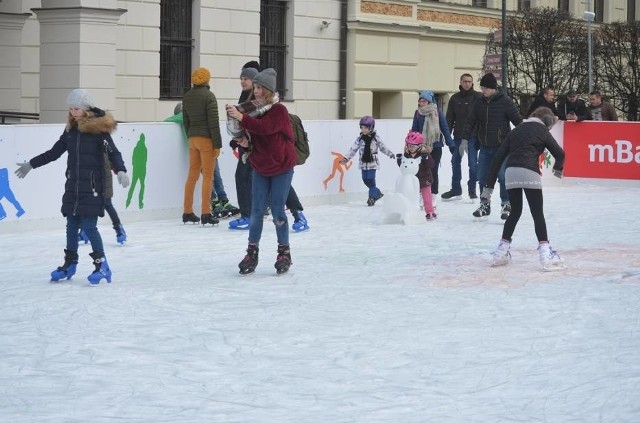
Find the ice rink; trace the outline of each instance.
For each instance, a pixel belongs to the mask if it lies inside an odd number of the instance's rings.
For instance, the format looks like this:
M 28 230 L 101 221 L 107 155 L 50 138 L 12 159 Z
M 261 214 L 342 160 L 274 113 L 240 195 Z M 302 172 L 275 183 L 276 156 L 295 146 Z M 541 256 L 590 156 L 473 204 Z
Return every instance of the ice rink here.
M 484 222 L 474 222 L 471 213 L 477 207 L 466 200 L 438 204 L 438 221 L 416 225 L 382 225 L 382 206 L 366 207 L 364 201 L 306 207 L 311 231 L 291 235 L 292 269 L 287 275 L 275 275 L 276 240 L 272 223 L 265 221 L 258 269 L 254 275 L 239 276 L 237 266 L 245 250 L 248 231 L 228 231 L 225 220 L 217 228 L 183 225 L 178 214 L 171 220 L 123 221 L 130 240 L 124 248 L 117 245 L 108 218 L 99 222 L 114 280 L 91 288 L 85 278 L 91 272 L 90 245 L 81 245 L 78 272 L 70 282 L 50 284 L 49 273 L 62 263 L 65 238 L 62 216 L 45 229 L 0 234 L 0 420 L 4 422 L 328 422 L 465 422 L 639 422 L 640 413 L 640 186 L 599 186 L 582 183 L 545 188 L 545 210 L 551 243 L 567 262 L 568 270 L 544 273 L 539 265 L 532 220 L 526 206 L 512 243 L 512 264 L 502 268 L 490 268 L 490 254 L 499 241 L 502 229 L 497 192 L 492 215 Z

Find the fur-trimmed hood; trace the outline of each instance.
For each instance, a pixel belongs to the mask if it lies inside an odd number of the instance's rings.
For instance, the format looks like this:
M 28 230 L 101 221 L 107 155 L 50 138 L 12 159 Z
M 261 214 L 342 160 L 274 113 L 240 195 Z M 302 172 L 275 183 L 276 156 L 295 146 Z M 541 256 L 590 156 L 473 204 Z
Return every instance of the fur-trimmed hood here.
M 111 133 L 117 128 L 117 123 L 111 113 L 105 111 L 103 116 L 97 116 L 92 111 L 88 111 L 89 116 L 76 120 L 70 115 L 65 130 L 68 131 L 77 125 L 79 131 L 83 133 L 97 134 L 102 133 Z

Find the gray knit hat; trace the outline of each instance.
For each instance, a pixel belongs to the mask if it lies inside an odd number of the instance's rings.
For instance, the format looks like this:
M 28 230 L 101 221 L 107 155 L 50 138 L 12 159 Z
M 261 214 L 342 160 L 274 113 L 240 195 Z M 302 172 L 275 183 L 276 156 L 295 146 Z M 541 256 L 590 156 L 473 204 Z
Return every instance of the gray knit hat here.
M 75 89 L 68 94 L 67 103 L 69 108 L 77 108 L 87 110 L 95 106 L 89 94 L 86 90 L 82 89 Z
M 249 67 L 250 68 L 243 68 L 241 72 L 240 77 L 245 77 L 253 81 L 255 77 L 259 72 L 257 69 Z
M 276 79 L 277 75 L 276 71 L 272 68 L 268 68 L 260 72 L 254 77 L 253 82 L 255 84 L 261 85 L 263 87 L 272 92 L 276 92 Z

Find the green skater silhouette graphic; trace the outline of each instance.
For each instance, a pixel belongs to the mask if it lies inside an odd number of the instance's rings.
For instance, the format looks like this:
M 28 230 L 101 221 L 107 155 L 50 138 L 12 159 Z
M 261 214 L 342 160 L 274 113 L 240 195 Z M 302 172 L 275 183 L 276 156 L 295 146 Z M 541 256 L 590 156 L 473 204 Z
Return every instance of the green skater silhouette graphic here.
M 138 206 L 141 210 L 144 206 L 143 201 L 144 197 L 146 173 L 147 167 L 147 148 L 145 142 L 145 136 L 142 132 L 132 154 L 132 180 L 126 201 L 126 208 L 129 207 L 137 182 L 140 181 L 140 189 L 138 197 Z

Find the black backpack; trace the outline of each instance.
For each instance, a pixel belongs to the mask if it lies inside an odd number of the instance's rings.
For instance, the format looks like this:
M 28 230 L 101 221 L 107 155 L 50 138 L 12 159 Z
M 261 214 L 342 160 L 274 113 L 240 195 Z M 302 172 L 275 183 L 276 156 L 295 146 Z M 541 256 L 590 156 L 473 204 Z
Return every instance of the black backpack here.
M 310 154 L 310 149 L 308 137 L 300 118 L 296 115 L 293 114 L 289 114 L 291 124 L 293 129 L 294 139 L 294 143 L 297 155 L 297 160 L 296 165 L 301 165 L 305 163 Z

